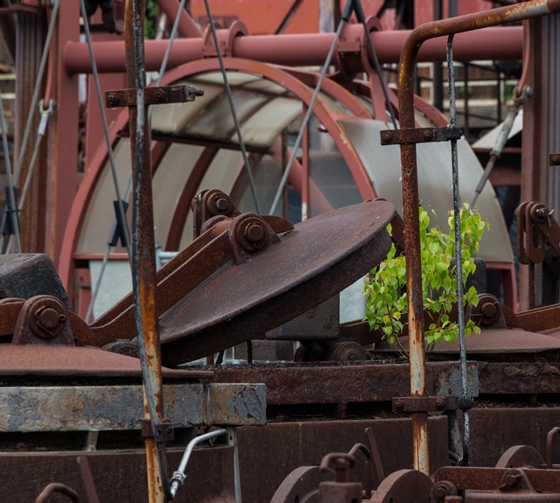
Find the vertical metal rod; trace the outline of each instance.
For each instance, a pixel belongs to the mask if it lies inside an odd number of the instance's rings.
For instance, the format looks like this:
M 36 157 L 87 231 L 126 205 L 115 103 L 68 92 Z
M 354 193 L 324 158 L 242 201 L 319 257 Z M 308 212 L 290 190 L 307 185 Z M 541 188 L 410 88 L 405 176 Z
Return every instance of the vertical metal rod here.
M 239 454 L 238 447 L 237 434 L 236 427 L 227 427 L 228 435 L 228 444 L 234 447 L 233 451 L 234 461 L 234 477 L 235 503 L 242 503 L 241 492 L 241 482 L 240 473 Z
M 117 205 L 121 220 L 124 224 L 124 234 L 123 238 L 131 266 L 132 268 L 131 254 L 131 250 L 128 226 L 126 220 L 122 197 L 120 191 L 115 161 L 112 148 L 108 126 L 105 110 L 105 105 L 103 100 L 99 78 L 96 65 L 91 36 L 85 4 L 85 0 L 80 0 L 81 15 L 84 23 L 84 29 L 88 46 L 94 80 L 101 116 L 103 129 L 110 163 L 114 186 L 118 203 Z
M 414 74 L 418 52 L 425 41 L 434 38 L 541 16 L 560 12 L 560 0 L 533 0 L 522 4 L 494 9 L 489 12 L 482 12 L 425 24 L 417 28 L 410 34 L 402 51 L 399 68 L 399 118 L 402 129 L 415 128 L 414 99 Z M 411 372 L 411 390 L 413 396 L 421 396 L 424 392 L 425 377 L 424 372 L 423 307 L 422 282 L 422 270 L 419 231 L 418 196 L 417 161 L 415 144 L 401 144 L 402 187 L 404 208 L 405 240 L 408 304 L 408 310 Z M 423 418 L 413 416 L 414 466 L 429 474 L 427 427 L 423 428 Z
M 292 166 L 297 154 L 297 151 L 302 141 L 305 130 L 313 112 L 313 109 L 332 58 L 345 21 L 341 20 L 329 51 L 314 92 L 303 121 L 297 138 L 292 150 L 288 163 L 278 188 L 270 210 L 268 214 L 273 215 L 278 205 L 285 185 L 287 181 Z
M 460 203 L 459 178 L 457 148 L 457 140 L 451 140 L 451 148 L 453 188 L 453 202 L 456 258 L 457 292 L 460 357 L 462 395 L 466 398 L 468 394 L 467 383 L 467 372 L 465 330 L 462 260 L 461 226 Z M 453 42 L 454 34 L 448 36 L 447 46 L 448 83 L 450 122 L 451 127 L 456 127 L 456 95 L 454 75 L 453 52 Z M 469 411 L 464 409 L 464 432 L 463 461 L 466 461 L 468 454 L 469 432 Z
M 159 433 L 162 428 L 160 422 L 163 418 L 163 405 L 156 279 L 151 166 L 149 133 L 145 128 L 146 111 L 144 103 L 144 22 L 145 0 L 127 0 L 125 15 L 125 37 L 127 64 L 127 84 L 129 88 L 136 88 L 136 106 L 129 107 L 129 121 L 133 175 L 132 251 L 133 267 L 132 275 L 135 318 L 144 386 L 145 415 L 152 421 L 153 438 L 146 438 L 149 498 L 149 503 L 164 503 L 169 490 L 164 444 Z
M 7 138 L 7 130 L 4 113 L 3 102 L 1 95 L 0 96 L 0 126 L 2 129 L 2 143 L 4 154 L 7 178 L 8 178 L 8 188 L 11 210 L 9 213 L 13 230 L 15 234 L 17 249 L 18 253 L 22 253 L 19 232 L 19 226 L 18 209 L 16 205 L 16 201 L 13 183 L 9 148 Z
M 256 213 L 261 214 L 261 210 L 257 194 L 256 188 L 244 143 L 240 126 L 235 108 L 235 106 L 224 63 L 214 22 L 208 0 L 204 0 L 209 22 L 221 70 L 232 115 L 239 141 L 244 163 L 256 208 Z

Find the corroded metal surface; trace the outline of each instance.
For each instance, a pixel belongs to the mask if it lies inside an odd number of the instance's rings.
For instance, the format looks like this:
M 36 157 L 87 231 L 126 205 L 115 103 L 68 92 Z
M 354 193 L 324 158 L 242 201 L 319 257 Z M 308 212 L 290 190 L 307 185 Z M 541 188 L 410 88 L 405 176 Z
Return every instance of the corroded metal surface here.
M 141 386 L 66 386 L 62 387 L 10 387 L 0 388 L 0 432 L 57 431 L 96 431 L 141 429 L 140 421 L 145 417 Z M 202 425 L 225 425 L 234 426 L 266 424 L 266 390 L 263 384 L 199 384 L 164 385 L 164 412 L 175 428 L 181 428 Z
M 102 377 L 111 376 L 116 377 L 120 376 L 141 377 L 140 361 L 136 358 L 115 354 L 91 347 L 22 345 L 6 344 L 0 344 L 0 376 L 75 376 Z M 209 378 L 213 374 L 202 371 L 195 371 L 163 369 L 163 376 L 167 378 L 179 378 L 190 379 Z
M 326 403 L 339 403 L 389 401 L 396 395 L 407 396 L 410 389 L 409 366 L 397 364 L 377 364 L 373 362 L 362 362 L 342 363 L 326 362 L 322 363 L 218 366 L 212 367 L 217 382 L 264 383 L 267 387 L 267 404 L 272 405 Z M 458 394 L 461 388 L 459 363 L 426 363 L 426 393 L 430 395 L 446 396 L 450 394 Z M 476 397 L 478 393 L 478 382 L 476 363 L 469 362 L 470 390 Z
M 373 503 L 408 503 L 412 501 L 428 501 L 433 484 L 428 476 L 419 471 L 413 470 L 399 470 L 389 475 L 380 485 L 370 501 Z

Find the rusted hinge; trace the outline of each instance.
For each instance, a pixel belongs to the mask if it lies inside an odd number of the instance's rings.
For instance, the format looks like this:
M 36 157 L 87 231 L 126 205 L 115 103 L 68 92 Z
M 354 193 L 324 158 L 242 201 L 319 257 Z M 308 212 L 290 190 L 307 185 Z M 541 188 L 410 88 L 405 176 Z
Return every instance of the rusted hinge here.
M 393 412 L 417 412 L 440 411 L 455 410 L 459 409 L 464 410 L 470 408 L 472 404 L 471 398 L 467 398 L 460 396 L 451 395 L 447 396 L 408 397 L 400 397 L 392 399 Z
M 447 141 L 460 139 L 463 133 L 461 129 L 455 126 L 446 126 L 448 127 L 430 128 L 416 128 L 389 130 L 384 130 L 380 132 L 382 145 L 410 144 Z
M 152 421 L 148 419 L 141 419 L 142 436 L 146 438 L 153 438 L 157 441 L 163 442 L 166 441 L 173 441 L 175 437 L 174 436 L 174 427 L 168 419 L 164 418 L 160 422 L 156 424 L 155 431 L 152 425 Z
M 204 91 L 189 85 L 180 85 L 176 86 L 148 87 L 144 90 L 145 106 L 152 105 L 178 103 L 189 102 L 194 101 L 196 96 L 204 96 Z M 136 88 L 128 89 L 106 91 L 105 95 L 106 99 L 106 104 L 108 108 L 115 108 L 136 106 Z

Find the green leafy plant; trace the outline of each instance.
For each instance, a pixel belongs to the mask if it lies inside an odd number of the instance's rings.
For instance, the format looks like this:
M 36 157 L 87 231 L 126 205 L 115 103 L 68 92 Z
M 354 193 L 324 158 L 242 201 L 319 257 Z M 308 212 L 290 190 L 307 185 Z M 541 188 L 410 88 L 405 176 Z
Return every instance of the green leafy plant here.
M 452 343 L 459 334 L 458 322 L 451 321 L 450 316 L 453 305 L 457 303 L 457 291 L 456 266 L 450 266 L 455 255 L 455 241 L 453 211 L 448 216 L 449 233 L 445 234 L 436 227 L 429 230 L 430 217 L 424 209 L 419 207 L 422 268 L 422 278 L 424 307 L 432 321 L 425 329 L 426 339 L 429 351 L 437 341 L 444 340 Z M 408 353 L 399 340 L 407 321 L 407 293 L 401 293 L 406 284 L 405 255 L 397 256 L 394 243 L 387 257 L 378 267 L 372 270 L 370 276 L 365 279 L 365 286 L 363 294 L 367 296 L 367 305 L 363 322 L 368 322 L 371 330 L 381 330 L 384 338 L 389 341 L 402 356 L 408 359 Z M 477 211 L 472 211 L 466 204 L 461 210 L 462 268 L 463 284 L 466 285 L 467 277 L 475 271 L 476 266 L 472 257 L 479 248 L 479 242 L 488 224 L 482 220 Z M 464 302 L 477 305 L 478 301 L 476 289 L 472 286 L 464 295 Z M 469 335 L 473 331 L 478 334 L 480 330 L 471 319 L 465 326 L 465 334 Z M 391 234 L 391 227 L 387 227 Z

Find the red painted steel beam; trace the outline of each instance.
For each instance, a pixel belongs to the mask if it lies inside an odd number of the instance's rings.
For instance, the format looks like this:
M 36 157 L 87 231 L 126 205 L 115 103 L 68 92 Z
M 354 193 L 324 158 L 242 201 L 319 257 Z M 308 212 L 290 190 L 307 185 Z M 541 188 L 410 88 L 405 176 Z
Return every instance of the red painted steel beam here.
M 232 57 L 290 66 L 317 66 L 323 64 L 333 40 L 334 33 L 315 34 L 248 36 L 241 36 L 234 39 L 232 51 Z M 457 35 L 454 42 L 454 56 L 457 61 L 468 61 L 476 59 L 502 60 L 514 60 L 522 58 L 522 47 L 523 29 L 519 26 L 490 28 Z M 372 37 L 380 63 L 397 63 L 406 40 L 411 32 L 407 30 L 373 32 Z M 120 73 L 124 71 L 125 61 L 124 42 L 96 42 L 93 46 L 99 73 Z M 204 39 L 200 38 L 175 40 L 170 55 L 168 68 L 203 58 Z M 64 60 L 67 71 L 72 74 L 91 72 L 91 66 L 86 43 L 68 42 L 64 49 Z M 158 71 L 168 43 L 167 39 L 158 41 L 145 41 L 146 71 Z M 422 47 L 416 61 L 444 61 L 446 56 L 445 49 L 445 40 L 441 38 L 428 41 Z M 354 71 L 363 71 L 363 68 L 355 67 Z

